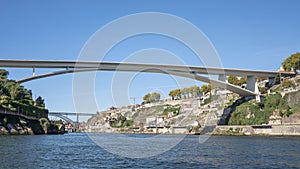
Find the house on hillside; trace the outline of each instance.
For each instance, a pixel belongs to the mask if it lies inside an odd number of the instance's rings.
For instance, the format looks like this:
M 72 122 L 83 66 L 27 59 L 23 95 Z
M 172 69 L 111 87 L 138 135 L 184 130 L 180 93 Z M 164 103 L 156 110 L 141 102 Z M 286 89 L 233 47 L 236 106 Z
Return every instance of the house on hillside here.
M 150 116 L 152 117 L 147 117 L 146 120 L 146 126 L 147 128 L 152 127 L 162 127 L 164 126 L 164 122 L 166 118 L 167 120 L 167 116 Z

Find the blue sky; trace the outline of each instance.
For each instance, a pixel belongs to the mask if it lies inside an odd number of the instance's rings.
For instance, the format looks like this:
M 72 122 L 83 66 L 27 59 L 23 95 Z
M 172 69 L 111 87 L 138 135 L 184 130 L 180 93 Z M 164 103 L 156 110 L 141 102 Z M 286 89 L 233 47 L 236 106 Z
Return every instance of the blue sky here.
M 47 60 L 76 60 L 83 46 L 92 34 L 106 24 L 120 17 L 141 12 L 159 12 L 172 14 L 187 20 L 199 28 L 209 39 L 216 49 L 224 67 L 233 68 L 271 70 L 277 70 L 280 66 L 282 61 L 291 54 L 299 51 L 300 41 L 299 21 L 300 15 L 299 11 L 300 1 L 296 0 L 248 0 L 243 1 L 233 0 L 209 0 L 205 1 L 199 0 L 183 1 L 173 0 L 157 1 L 134 0 L 86 1 L 82 0 L 44 1 L 26 1 L 0 0 L 0 59 L 24 59 Z M 159 48 L 174 53 L 188 65 L 202 65 L 201 61 L 197 60 L 193 53 L 183 45 L 178 42 L 164 37 L 153 35 L 145 35 L 130 38 L 115 47 L 104 58 L 108 61 L 121 61 L 128 56 L 137 51 L 149 48 Z M 72 75 L 63 75 L 25 83 L 24 86 L 33 90 L 34 97 L 40 95 L 45 98 L 46 106 L 52 111 L 74 111 L 72 95 Z M 177 87 L 172 78 L 165 75 L 139 74 L 131 83 L 128 92 L 130 97 L 138 97 L 137 102 L 140 102 L 145 93 L 153 91 L 160 91 L 163 95 L 167 95 L 169 90 Z M 113 72 L 99 72 L 95 81 L 96 98 L 99 111 L 115 104 L 111 95 L 111 80 L 114 74 Z M 9 69 L 11 79 L 17 79 L 31 75 L 32 70 L 24 69 Z M 52 71 L 38 69 L 37 73 Z M 97 110 L 86 110 L 94 113 Z

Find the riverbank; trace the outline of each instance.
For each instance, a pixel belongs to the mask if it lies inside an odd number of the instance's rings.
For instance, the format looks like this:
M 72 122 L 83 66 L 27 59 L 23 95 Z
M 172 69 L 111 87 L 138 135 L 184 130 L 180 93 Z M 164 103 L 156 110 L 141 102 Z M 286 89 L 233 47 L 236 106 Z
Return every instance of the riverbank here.
M 255 126 L 247 125 L 224 125 L 216 126 L 215 131 L 214 129 L 213 135 L 219 135 L 248 136 L 300 136 L 300 124 L 285 124 L 283 125 L 253 125 Z
M 87 133 L 103 133 L 108 134 L 106 133 L 117 134 L 152 134 L 154 135 L 159 134 L 182 135 L 203 135 L 207 134 L 209 135 L 232 136 L 296 136 L 300 136 L 300 124 L 286 124 L 282 125 L 223 125 L 213 126 L 209 129 L 199 129 L 199 131 L 193 131 L 189 132 L 188 129 L 183 127 L 179 129 L 159 128 L 144 130 L 125 128 L 119 129 L 121 128 L 114 128 L 108 131 L 90 130 L 84 132 Z M 203 131 L 208 130 L 210 131 Z
M 43 121 L 37 120 L 30 120 L 19 117 L 12 115 L 0 115 L 0 135 L 31 135 L 52 134 L 64 134 L 65 132 L 65 127 L 64 125 L 56 124 L 52 124 L 47 121 L 45 124 Z

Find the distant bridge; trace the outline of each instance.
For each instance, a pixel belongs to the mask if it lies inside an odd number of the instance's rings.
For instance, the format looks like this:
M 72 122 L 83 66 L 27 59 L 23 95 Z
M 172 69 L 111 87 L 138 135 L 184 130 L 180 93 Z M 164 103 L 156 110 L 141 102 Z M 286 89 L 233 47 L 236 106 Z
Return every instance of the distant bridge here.
M 92 116 L 97 114 L 87 113 L 82 113 L 66 112 L 50 112 L 49 111 L 48 116 L 50 115 L 51 116 L 55 116 L 60 118 L 66 121 L 66 122 L 74 124 L 79 122 L 79 116 Z M 76 116 L 76 122 L 71 119 L 68 117 L 66 116 Z
M 166 65 L 153 64 L 131 63 L 103 62 L 62 61 L 53 61 L 31 60 L 0 60 L 0 67 L 23 68 L 33 68 L 33 76 L 22 79 L 16 81 L 22 83 L 37 79 L 39 79 L 62 74 L 79 72 L 96 71 L 114 71 L 137 72 L 141 72 L 158 73 L 169 74 L 189 78 L 194 79 L 208 83 L 210 83 L 216 86 L 227 89 L 238 94 L 242 96 L 255 96 L 259 94 L 257 85 L 256 78 L 268 78 L 270 84 L 273 84 L 276 76 L 279 72 L 272 71 L 250 70 L 219 68 L 192 66 Z M 240 76 L 247 77 L 247 85 L 246 89 L 231 84 L 226 82 L 226 76 L 231 76 Z M 35 68 L 55 68 L 57 69 L 61 68 L 66 69 L 58 71 L 37 75 L 35 75 Z M 199 74 L 210 75 L 219 75 L 219 80 L 215 79 L 199 75 Z M 288 72 L 280 72 L 281 75 L 286 76 L 291 76 L 295 73 Z

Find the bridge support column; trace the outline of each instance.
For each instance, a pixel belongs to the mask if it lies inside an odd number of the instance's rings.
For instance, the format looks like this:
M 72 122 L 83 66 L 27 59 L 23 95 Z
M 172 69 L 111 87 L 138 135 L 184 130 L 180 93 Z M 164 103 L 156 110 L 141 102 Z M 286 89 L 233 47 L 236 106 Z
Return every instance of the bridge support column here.
M 251 91 L 257 94 L 256 97 L 256 101 L 259 102 L 260 102 L 260 98 L 259 93 L 258 85 L 256 77 L 252 76 L 247 76 L 247 84 L 246 88 Z
M 35 67 L 33 67 L 32 76 L 35 76 Z
M 227 78 L 226 75 L 222 74 L 221 73 L 218 77 L 218 80 L 225 82 L 226 82 Z
M 226 75 L 222 74 L 221 73 L 218 77 L 218 80 L 224 82 L 228 81 L 227 80 L 227 79 Z M 224 90 L 226 87 L 227 86 L 223 85 L 219 87 L 220 89 Z
M 249 91 L 255 92 L 257 86 L 256 85 L 256 77 L 252 76 L 247 76 L 247 84 L 246 89 L 251 90 Z

